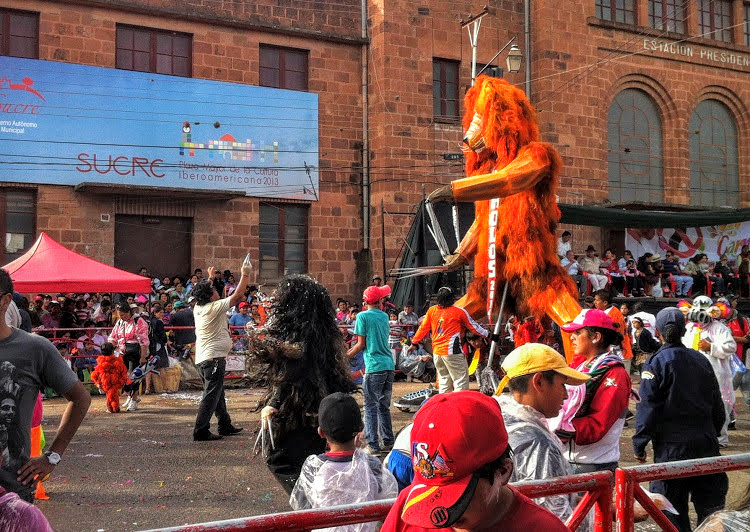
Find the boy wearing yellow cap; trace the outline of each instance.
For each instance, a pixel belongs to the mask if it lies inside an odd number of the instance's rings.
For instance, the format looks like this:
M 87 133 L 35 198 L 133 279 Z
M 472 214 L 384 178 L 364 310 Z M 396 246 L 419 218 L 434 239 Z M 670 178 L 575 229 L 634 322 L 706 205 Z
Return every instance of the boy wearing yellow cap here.
M 563 451 L 562 444 L 558 437 L 549 430 L 546 419 L 557 417 L 567 394 L 565 384 L 580 385 L 589 380 L 588 376 L 567 366 L 564 357 L 548 346 L 536 343 L 527 343 L 517 348 L 508 355 L 502 364 L 502 368 L 506 374 L 499 386 L 495 397 L 501 408 L 511 447 L 514 451 L 513 459 L 514 467 L 511 482 L 548 479 L 573 474 Z M 571 516 L 574 506 L 570 495 L 556 495 L 535 500 L 537 504 L 549 510 L 564 522 Z M 511 394 L 501 394 L 507 384 Z

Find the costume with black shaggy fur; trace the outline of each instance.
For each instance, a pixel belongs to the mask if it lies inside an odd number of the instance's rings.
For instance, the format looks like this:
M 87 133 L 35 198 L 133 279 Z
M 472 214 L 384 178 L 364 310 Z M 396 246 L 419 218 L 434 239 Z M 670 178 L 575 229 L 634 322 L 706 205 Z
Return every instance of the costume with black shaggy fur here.
M 291 491 L 307 456 L 324 452 L 326 443 L 317 433 L 317 414 L 320 401 L 329 394 L 336 392 L 353 393 L 358 389 L 351 379 L 344 341 L 337 324 L 332 303 L 326 288 L 307 275 L 291 275 L 282 280 L 277 289 L 275 303 L 265 327 L 250 334 L 249 339 L 250 360 L 268 365 L 269 389 L 261 405 L 273 406 L 279 412 L 273 416 L 272 424 L 275 440 L 275 449 L 267 456 L 267 465 L 287 491 Z

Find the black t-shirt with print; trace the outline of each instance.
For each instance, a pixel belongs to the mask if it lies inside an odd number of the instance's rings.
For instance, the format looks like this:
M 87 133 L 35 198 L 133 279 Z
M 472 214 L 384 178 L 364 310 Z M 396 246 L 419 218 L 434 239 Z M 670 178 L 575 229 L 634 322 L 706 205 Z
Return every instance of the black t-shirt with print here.
M 70 366 L 48 339 L 27 333 L 18 329 L 13 329 L 12 335 L 0 342 L 0 453 L 2 457 L 2 466 L 0 470 L 0 486 L 17 493 L 23 498 L 29 499 L 32 487 L 21 484 L 16 480 L 18 469 L 30 459 L 30 436 L 32 415 L 39 392 L 48 386 L 62 396 L 70 391 L 77 381 L 77 377 Z

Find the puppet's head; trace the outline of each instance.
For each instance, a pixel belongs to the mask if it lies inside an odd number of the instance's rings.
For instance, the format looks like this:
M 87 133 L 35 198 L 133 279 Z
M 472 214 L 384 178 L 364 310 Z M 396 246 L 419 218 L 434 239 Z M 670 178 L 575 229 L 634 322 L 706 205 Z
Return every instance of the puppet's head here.
M 467 175 L 474 175 L 477 169 L 491 162 L 493 167 L 502 168 L 515 158 L 520 148 L 539 138 L 538 126 L 535 112 L 524 92 L 502 79 L 480 75 L 465 96 L 465 112 L 463 122 L 465 133 L 463 141 Z
M 731 307 L 724 302 L 719 300 L 714 304 L 712 300 L 706 296 L 698 296 L 691 303 L 685 300 L 679 301 L 678 307 L 685 315 L 686 319 L 698 325 L 707 325 L 714 319 L 726 319 L 731 313 Z

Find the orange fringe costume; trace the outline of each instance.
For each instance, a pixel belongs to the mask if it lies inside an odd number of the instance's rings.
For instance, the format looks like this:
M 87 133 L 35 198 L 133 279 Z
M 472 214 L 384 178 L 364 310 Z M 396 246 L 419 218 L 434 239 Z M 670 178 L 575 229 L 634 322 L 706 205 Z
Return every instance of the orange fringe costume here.
M 121 358 L 110 355 L 102 355 L 97 358 L 97 364 L 91 375 L 91 380 L 101 388 L 106 394 L 106 402 L 108 411 L 115 413 L 120 411 L 119 397 L 123 386 L 126 382 L 128 378 L 128 372 Z
M 466 295 L 456 303 L 476 318 L 499 309 L 503 283 L 510 283 L 505 312 L 541 318 L 545 313 L 559 325 L 572 321 L 580 311 L 575 283 L 561 265 L 556 253 L 555 230 L 561 215 L 556 198 L 561 159 L 552 145 L 539 142 L 539 131 L 535 112 L 523 91 L 498 78 L 479 76 L 474 85 L 466 94 L 463 124 L 466 134 L 464 139 L 466 176 L 430 194 L 430 201 L 475 201 L 475 221 L 445 265 L 445 270 L 456 269 L 473 259 L 475 277 Z

